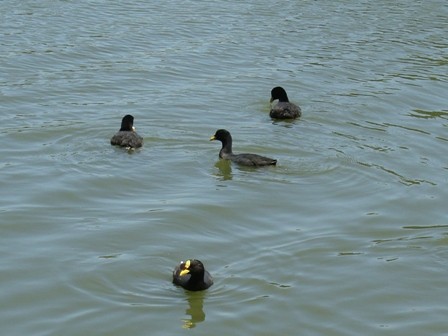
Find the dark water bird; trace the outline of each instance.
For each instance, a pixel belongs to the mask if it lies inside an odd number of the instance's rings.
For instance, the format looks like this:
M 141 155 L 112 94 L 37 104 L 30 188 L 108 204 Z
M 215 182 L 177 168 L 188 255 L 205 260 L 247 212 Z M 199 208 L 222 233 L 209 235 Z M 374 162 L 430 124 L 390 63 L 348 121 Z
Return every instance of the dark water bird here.
M 276 87 L 271 90 L 271 97 L 270 102 L 271 104 L 274 100 L 278 100 L 277 104 L 271 108 L 270 113 L 270 117 L 276 119 L 293 119 L 297 118 L 301 116 L 301 111 L 300 107 L 289 101 L 286 91 L 281 87 Z
M 192 291 L 199 291 L 204 290 L 210 287 L 213 283 L 213 279 L 210 274 L 205 268 L 202 262 L 196 259 L 189 259 L 184 262 L 183 261 L 178 265 L 175 268 L 173 272 L 173 283 L 186 289 Z
M 221 141 L 222 147 L 219 153 L 219 158 L 230 160 L 238 164 L 246 166 L 259 166 L 276 165 L 277 160 L 255 154 L 246 153 L 240 154 L 234 154 L 232 151 L 232 139 L 231 135 L 227 130 L 223 129 L 219 129 L 210 139 L 210 141 L 217 140 Z
M 111 139 L 111 145 L 115 145 L 123 147 L 133 148 L 137 148 L 142 147 L 143 143 L 143 138 L 136 133 L 133 124 L 135 118 L 131 115 L 125 115 L 122 120 L 120 129 Z

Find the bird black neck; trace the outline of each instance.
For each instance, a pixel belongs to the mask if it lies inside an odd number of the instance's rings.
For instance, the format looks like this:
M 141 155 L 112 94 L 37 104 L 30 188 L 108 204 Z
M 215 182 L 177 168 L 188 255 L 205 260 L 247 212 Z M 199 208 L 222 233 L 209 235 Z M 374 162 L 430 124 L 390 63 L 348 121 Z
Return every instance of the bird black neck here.
M 127 125 L 122 125 L 120 129 L 120 131 L 132 131 L 133 129 L 132 130 L 132 125 L 125 124 Z
M 279 102 L 289 102 L 288 96 L 287 96 L 286 92 L 279 97 Z
M 232 154 L 232 139 L 230 136 L 222 140 L 222 147 L 220 151 L 219 155 L 222 159 L 222 154 Z

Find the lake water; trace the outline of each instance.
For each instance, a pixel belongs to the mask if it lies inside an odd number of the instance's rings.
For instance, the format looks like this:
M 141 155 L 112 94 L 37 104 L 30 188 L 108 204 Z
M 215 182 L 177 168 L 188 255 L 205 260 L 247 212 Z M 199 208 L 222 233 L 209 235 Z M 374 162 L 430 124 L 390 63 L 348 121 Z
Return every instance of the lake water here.
M 135 1 L 6 1 L 0 1 L 0 178 L 0 327 L 2 335 L 402 335 L 448 335 L 448 52 L 448 6 L 445 0 L 413 1 Z M 227 128 L 234 137 L 234 152 L 253 152 L 278 159 L 278 166 L 258 169 L 243 168 L 218 160 L 220 143 L 208 141 L 217 128 Z M 205 292 L 191 293 L 171 285 L 171 273 L 176 263 L 187 258 L 199 258 L 214 277 L 215 285 Z M 291 100 L 302 107 L 303 117 L 293 122 L 273 121 L 268 117 L 270 90 L 277 85 L 285 87 Z M 108 144 L 125 114 L 134 114 L 137 131 L 144 137 L 144 148 L 130 153 Z

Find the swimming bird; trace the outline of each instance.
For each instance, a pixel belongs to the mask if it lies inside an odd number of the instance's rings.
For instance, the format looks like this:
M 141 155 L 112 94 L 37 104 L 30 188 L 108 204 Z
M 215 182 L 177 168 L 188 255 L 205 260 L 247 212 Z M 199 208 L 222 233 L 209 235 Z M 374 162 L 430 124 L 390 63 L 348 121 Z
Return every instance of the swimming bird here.
M 143 138 L 136 133 L 133 125 L 134 117 L 131 115 L 125 115 L 122 120 L 120 129 L 111 139 L 111 145 L 117 145 L 122 147 L 137 148 L 142 147 L 143 143 Z
M 219 129 L 210 139 L 210 141 L 217 140 L 221 141 L 222 147 L 219 153 L 219 158 L 230 160 L 238 164 L 246 166 L 259 166 L 276 165 L 277 160 L 255 154 L 246 153 L 240 154 L 234 154 L 232 151 L 232 138 L 230 132 L 224 129 Z
M 210 287 L 213 283 L 213 279 L 210 274 L 205 268 L 202 262 L 196 259 L 189 259 L 184 262 L 182 260 L 181 263 L 174 268 L 173 275 L 173 283 L 186 289 L 192 291 L 199 291 L 204 290 Z
M 270 118 L 281 119 L 293 119 L 297 118 L 301 116 L 301 111 L 300 107 L 289 101 L 286 91 L 281 87 L 276 87 L 271 90 L 271 96 L 270 103 L 278 99 L 278 102 L 275 106 L 271 107 L 270 114 Z

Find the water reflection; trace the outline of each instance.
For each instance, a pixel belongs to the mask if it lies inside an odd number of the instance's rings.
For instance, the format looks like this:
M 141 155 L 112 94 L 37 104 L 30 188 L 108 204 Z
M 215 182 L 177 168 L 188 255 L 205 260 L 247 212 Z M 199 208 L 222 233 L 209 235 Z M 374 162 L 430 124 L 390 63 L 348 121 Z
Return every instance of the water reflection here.
M 437 184 L 431 181 L 423 179 L 410 178 L 400 174 L 392 169 L 384 167 L 384 166 L 377 164 L 370 163 L 358 161 L 357 163 L 363 166 L 371 168 L 375 168 L 392 175 L 396 177 L 398 177 L 400 183 L 401 183 L 407 186 L 418 185 L 425 183 L 434 186 L 438 185 Z
M 201 323 L 201 322 L 205 321 L 205 314 L 203 310 L 203 303 L 205 292 L 187 292 L 188 297 L 187 298 L 188 303 L 189 307 L 186 310 L 186 314 L 191 317 L 188 319 L 183 319 L 183 323 L 182 327 L 186 329 L 190 329 L 195 327 L 197 323 Z
M 219 160 L 215 163 L 215 167 L 219 169 L 219 173 L 218 173 L 214 175 L 224 180 L 231 180 L 233 177 L 232 172 L 231 161 L 229 160 Z
M 279 120 L 275 119 L 273 121 L 272 119 L 272 124 L 287 128 L 292 128 L 297 121 L 298 123 L 298 120 L 296 119 L 291 119 L 293 120 L 287 119 Z
M 443 110 L 441 111 L 430 111 L 418 109 L 416 109 L 409 113 L 410 116 L 418 118 L 429 119 L 437 118 L 448 119 L 448 112 Z

